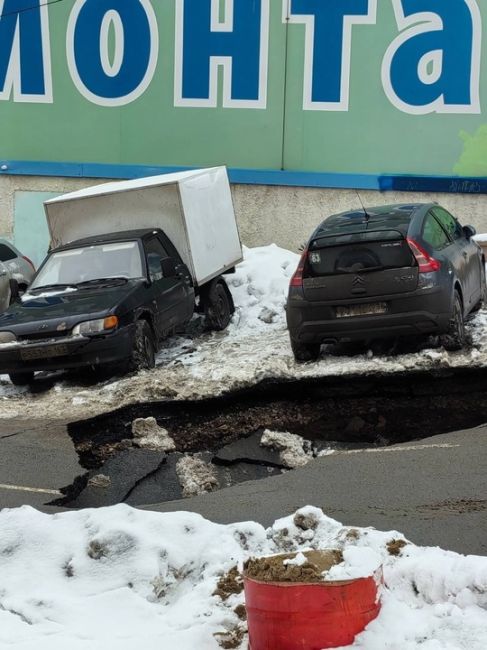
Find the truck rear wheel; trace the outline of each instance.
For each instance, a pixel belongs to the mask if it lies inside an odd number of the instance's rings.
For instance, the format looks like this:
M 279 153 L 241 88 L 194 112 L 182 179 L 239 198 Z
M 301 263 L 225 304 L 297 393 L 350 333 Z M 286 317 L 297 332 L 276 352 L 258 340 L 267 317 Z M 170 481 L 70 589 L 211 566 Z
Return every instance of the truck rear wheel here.
M 155 349 L 152 330 L 149 324 L 146 320 L 138 320 L 136 323 L 136 328 L 134 336 L 132 352 L 127 364 L 127 369 L 129 372 L 147 369 L 154 368 L 155 364 Z
M 232 305 L 225 286 L 219 281 L 212 284 L 207 292 L 202 297 L 206 322 L 208 328 L 217 331 L 224 330 L 230 322 L 232 314 Z

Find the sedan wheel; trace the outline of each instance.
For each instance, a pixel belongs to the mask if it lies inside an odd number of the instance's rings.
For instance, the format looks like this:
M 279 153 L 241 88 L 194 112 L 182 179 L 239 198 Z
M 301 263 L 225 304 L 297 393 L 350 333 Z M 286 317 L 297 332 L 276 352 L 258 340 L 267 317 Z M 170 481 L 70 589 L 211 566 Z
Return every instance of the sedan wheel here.
M 139 320 L 136 324 L 132 353 L 128 363 L 128 371 L 136 371 L 144 369 L 149 369 L 155 367 L 155 347 L 153 341 L 153 337 L 151 329 L 147 321 L 143 320 Z

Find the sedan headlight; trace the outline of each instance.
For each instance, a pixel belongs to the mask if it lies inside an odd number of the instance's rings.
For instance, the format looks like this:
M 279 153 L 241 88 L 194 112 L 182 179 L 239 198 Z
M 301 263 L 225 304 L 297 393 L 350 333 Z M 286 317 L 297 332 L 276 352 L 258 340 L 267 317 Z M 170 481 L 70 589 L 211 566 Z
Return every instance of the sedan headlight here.
M 73 335 L 92 335 L 114 330 L 118 325 L 118 318 L 115 316 L 110 316 L 105 318 L 82 322 L 75 326 L 72 331 Z
M 0 344 L 9 343 L 11 343 L 17 341 L 17 339 L 14 333 L 12 332 L 6 331 L 2 331 L 4 332 L 0 332 Z

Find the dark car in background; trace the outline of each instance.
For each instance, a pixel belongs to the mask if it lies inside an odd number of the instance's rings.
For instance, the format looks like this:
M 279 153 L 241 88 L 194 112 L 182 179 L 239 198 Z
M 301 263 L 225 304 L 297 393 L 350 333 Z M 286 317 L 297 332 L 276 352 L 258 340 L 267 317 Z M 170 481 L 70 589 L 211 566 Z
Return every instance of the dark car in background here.
M 473 239 L 476 230 L 470 226 L 462 226 L 448 211 L 436 204 L 401 204 L 350 211 L 329 217 L 313 232 L 290 283 L 286 312 L 291 344 L 296 361 L 316 360 L 323 343 L 363 341 L 432 334 L 441 335 L 441 343 L 449 350 L 460 350 L 465 344 L 465 318 L 472 312 L 480 308 L 485 295 L 485 262 L 481 249 Z

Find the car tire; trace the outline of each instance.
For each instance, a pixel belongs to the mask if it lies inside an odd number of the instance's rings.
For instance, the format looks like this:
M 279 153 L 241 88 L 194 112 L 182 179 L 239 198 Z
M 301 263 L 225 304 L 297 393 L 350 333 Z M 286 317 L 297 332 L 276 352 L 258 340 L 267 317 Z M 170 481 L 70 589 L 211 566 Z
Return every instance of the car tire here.
M 207 328 L 216 331 L 221 331 L 225 329 L 230 322 L 232 314 L 232 309 L 230 300 L 225 286 L 220 281 L 212 284 L 206 294 L 202 297 L 203 299 L 205 318 Z
M 16 386 L 25 386 L 31 384 L 34 379 L 34 372 L 20 372 L 18 373 L 10 373 L 9 376 L 11 382 Z
M 138 371 L 144 369 L 150 369 L 155 367 L 155 349 L 153 333 L 149 324 L 146 320 L 137 320 L 135 327 L 132 352 L 127 364 L 127 369 L 129 372 Z
M 450 318 L 448 329 L 446 333 L 440 337 L 440 342 L 447 351 L 457 351 L 463 349 L 466 343 L 466 336 L 462 302 L 458 291 L 455 291 L 453 305 L 453 309 Z
M 485 266 L 483 265 L 481 285 L 481 295 L 480 299 L 474 307 L 472 308 L 471 313 L 475 313 L 479 311 L 483 307 L 487 307 L 487 287 L 485 270 Z
M 310 343 L 306 344 L 290 339 L 291 343 L 291 346 L 295 360 L 299 362 L 316 361 L 319 357 L 321 348 L 321 344 L 317 343 Z

